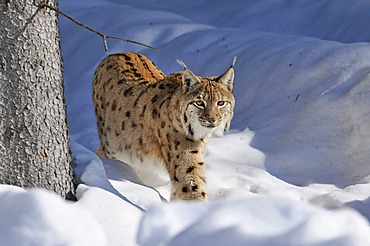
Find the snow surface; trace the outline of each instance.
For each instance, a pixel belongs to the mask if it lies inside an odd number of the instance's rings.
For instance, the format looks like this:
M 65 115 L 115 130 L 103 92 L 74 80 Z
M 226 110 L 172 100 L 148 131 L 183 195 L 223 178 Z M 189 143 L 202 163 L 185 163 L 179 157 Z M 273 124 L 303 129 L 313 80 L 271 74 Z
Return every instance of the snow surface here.
M 108 159 L 100 160 L 94 153 L 99 143 L 91 96 L 91 83 L 95 67 L 105 56 L 101 38 L 60 17 L 67 106 L 76 176 L 79 184 L 77 191 L 78 201 L 74 203 L 66 202 L 54 195 L 42 190 L 25 190 L 10 186 L 0 186 L 0 245 L 275 245 L 370 245 L 370 230 L 368 222 L 370 218 L 370 53 L 368 25 L 370 18 L 370 3 L 365 0 L 310 1 L 268 0 L 261 1 L 243 0 L 224 1 L 118 0 L 82 0 L 77 1 L 60 1 L 60 8 L 82 22 L 108 35 L 114 35 L 146 43 L 159 48 L 160 52 L 117 41 L 108 41 L 110 53 L 125 51 L 140 52 L 151 58 L 166 74 L 180 70 L 175 58 L 183 60 L 193 72 L 199 75 L 218 75 L 227 69 L 233 57 L 237 55 L 235 87 L 236 107 L 231 132 L 224 137 L 211 139 L 206 152 L 208 190 L 210 199 L 209 203 L 183 202 L 167 203 L 168 187 L 162 187 L 159 192 L 142 184 L 129 165 Z

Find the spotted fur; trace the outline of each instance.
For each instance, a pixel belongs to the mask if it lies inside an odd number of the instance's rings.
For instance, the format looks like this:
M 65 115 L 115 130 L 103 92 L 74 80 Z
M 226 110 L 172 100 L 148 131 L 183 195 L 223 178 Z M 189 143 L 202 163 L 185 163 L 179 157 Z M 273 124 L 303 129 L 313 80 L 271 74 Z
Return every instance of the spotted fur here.
M 233 113 L 234 104 L 233 89 L 234 72 L 233 65 L 221 76 L 201 77 L 195 75 L 182 63 L 184 70 L 167 76 L 151 61 L 143 55 L 131 52 L 108 55 L 98 66 L 94 75 L 93 88 L 93 95 L 100 139 L 101 143 L 97 153 L 101 157 L 117 159 L 127 163 L 134 167 L 142 181 L 153 186 L 161 186 L 160 182 L 163 173 L 170 178 L 172 185 L 171 199 L 196 200 L 207 200 L 206 189 L 204 150 L 209 138 L 212 134 L 222 135 L 224 131 L 228 130 Z

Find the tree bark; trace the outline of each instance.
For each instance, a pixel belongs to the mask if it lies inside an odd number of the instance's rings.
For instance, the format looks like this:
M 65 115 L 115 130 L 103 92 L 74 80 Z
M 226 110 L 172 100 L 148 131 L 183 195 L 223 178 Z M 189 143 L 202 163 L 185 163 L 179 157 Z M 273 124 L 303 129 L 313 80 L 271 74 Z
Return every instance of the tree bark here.
M 73 171 L 71 161 L 68 126 L 66 120 L 66 114 L 63 83 L 63 72 L 60 45 L 60 41 L 57 15 L 54 11 L 46 9 L 39 9 L 35 0 L 0 0 L 0 183 L 14 185 L 22 187 L 32 187 L 45 188 L 55 192 L 68 199 L 74 199 Z M 47 0 L 47 4 L 57 7 L 57 0 Z

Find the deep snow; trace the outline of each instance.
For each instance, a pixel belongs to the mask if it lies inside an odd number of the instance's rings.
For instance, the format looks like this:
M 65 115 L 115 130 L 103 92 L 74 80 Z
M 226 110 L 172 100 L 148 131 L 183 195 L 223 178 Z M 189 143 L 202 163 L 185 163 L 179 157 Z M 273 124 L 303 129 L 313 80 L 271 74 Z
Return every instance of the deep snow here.
M 94 153 L 99 143 L 91 96 L 91 83 L 94 69 L 105 55 L 101 38 L 60 17 L 64 63 L 66 96 L 76 174 L 80 184 L 77 191 L 78 202 L 70 205 L 53 195 L 39 190 L 24 191 L 16 187 L 0 186 L 0 232 L 1 244 L 12 245 L 24 242 L 36 245 L 64 244 L 129 245 L 306 245 L 370 245 L 369 219 L 370 173 L 369 165 L 370 155 L 370 54 L 368 26 L 370 6 L 367 1 L 345 1 L 275 0 L 255 1 L 235 0 L 229 3 L 218 1 L 172 1 L 168 0 L 124 1 L 60 1 L 60 8 L 84 23 L 107 34 L 128 38 L 155 46 L 160 52 L 117 41 L 108 41 L 110 53 L 130 50 L 143 53 L 152 59 L 166 74 L 180 70 L 175 58 L 181 58 L 197 75 L 212 75 L 221 73 L 228 67 L 233 56 L 237 55 L 235 88 L 236 108 L 231 132 L 224 137 L 211 139 L 206 152 L 208 189 L 211 202 L 201 204 L 180 202 L 167 204 L 155 190 L 142 184 L 128 165 L 111 160 L 100 160 Z M 161 187 L 161 195 L 168 199 L 168 187 Z

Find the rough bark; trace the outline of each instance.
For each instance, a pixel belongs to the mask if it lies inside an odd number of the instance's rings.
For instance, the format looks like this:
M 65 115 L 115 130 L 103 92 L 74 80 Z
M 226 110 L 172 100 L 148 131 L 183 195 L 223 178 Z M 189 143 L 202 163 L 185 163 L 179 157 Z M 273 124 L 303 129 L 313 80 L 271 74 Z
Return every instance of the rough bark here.
M 72 169 L 69 142 L 69 135 L 66 117 L 63 82 L 62 62 L 61 55 L 57 13 L 47 9 L 38 9 L 36 0 L 0 0 L 0 159 L 0 183 L 26 187 L 32 187 L 45 188 L 55 192 L 68 199 L 74 199 L 73 173 Z M 57 7 L 57 0 L 48 0 L 47 4 Z

